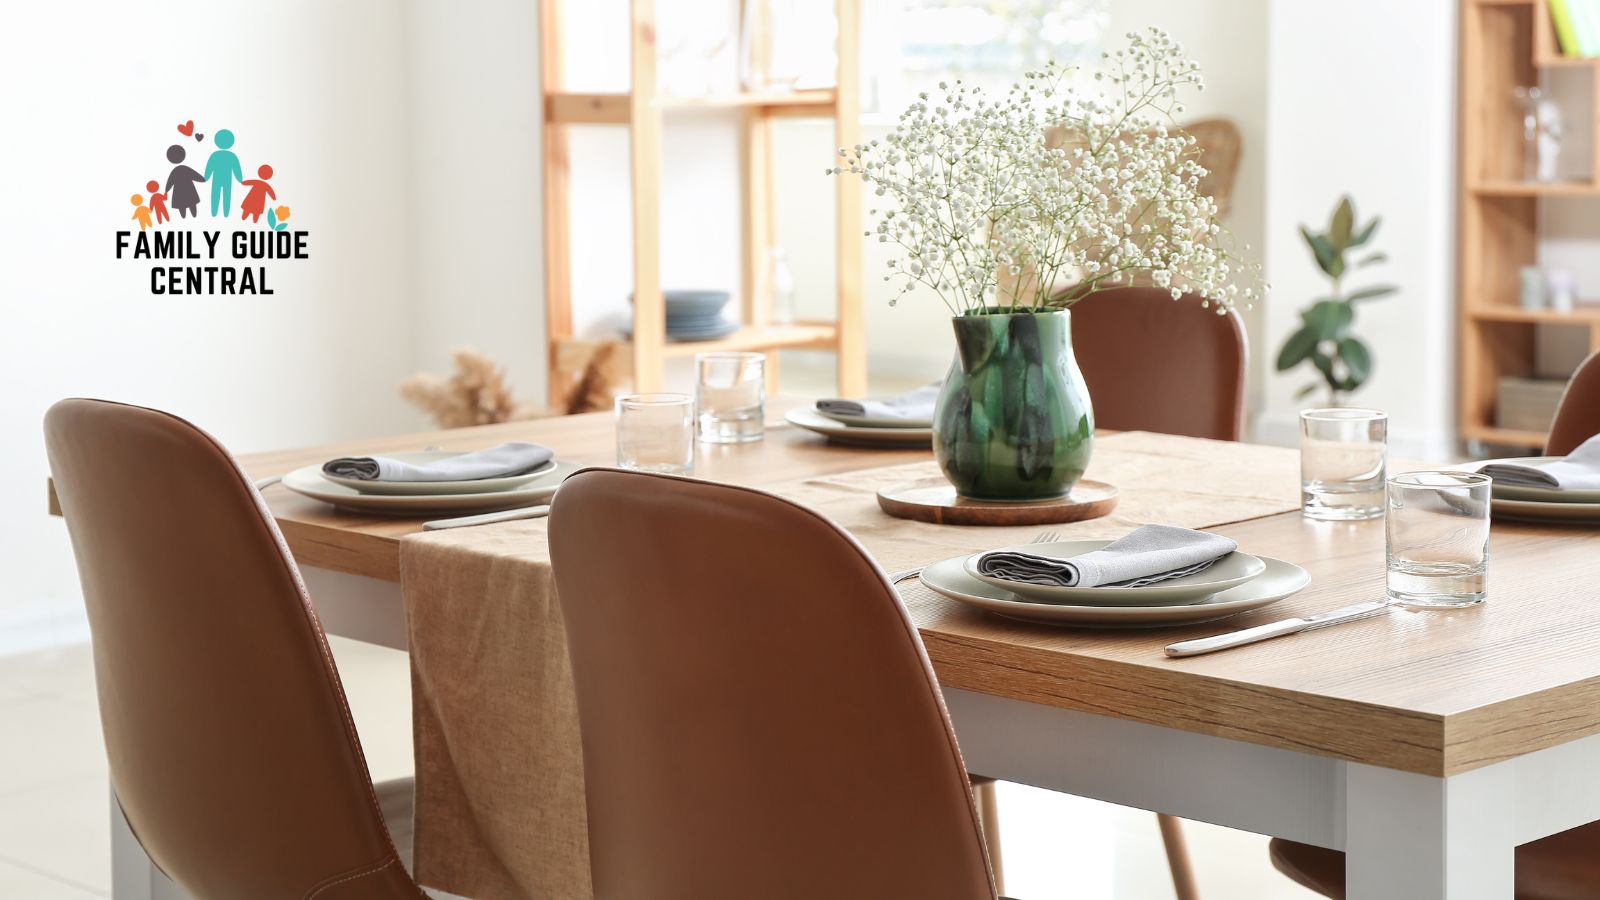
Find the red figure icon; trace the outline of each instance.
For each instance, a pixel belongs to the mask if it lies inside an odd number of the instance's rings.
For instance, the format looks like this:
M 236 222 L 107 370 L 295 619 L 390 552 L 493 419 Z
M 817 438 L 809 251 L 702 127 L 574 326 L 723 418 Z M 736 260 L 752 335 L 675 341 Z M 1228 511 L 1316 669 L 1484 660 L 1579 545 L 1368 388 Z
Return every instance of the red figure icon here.
M 160 182 L 152 180 L 147 183 L 146 188 L 149 193 L 149 207 L 153 215 L 156 224 L 167 222 L 170 218 L 165 203 L 166 195 L 158 192 L 160 188 Z
M 273 170 L 269 165 L 263 165 L 258 168 L 259 179 L 244 180 L 241 184 L 250 189 L 243 200 L 240 209 L 242 219 L 247 218 L 254 222 L 259 220 L 264 211 L 267 197 L 276 198 L 275 192 L 266 179 L 272 178 Z

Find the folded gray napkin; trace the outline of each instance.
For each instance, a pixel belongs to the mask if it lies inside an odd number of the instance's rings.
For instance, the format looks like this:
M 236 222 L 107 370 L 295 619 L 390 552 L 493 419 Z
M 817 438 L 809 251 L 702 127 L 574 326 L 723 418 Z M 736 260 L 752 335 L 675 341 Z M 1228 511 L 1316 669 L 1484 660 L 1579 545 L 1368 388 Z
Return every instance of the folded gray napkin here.
M 1151 524 L 1144 526 L 1098 550 L 1067 559 L 1054 558 L 1018 551 L 992 551 L 981 556 L 977 564 L 978 572 L 992 577 L 1031 584 L 1071 587 L 1138 587 L 1202 571 L 1237 548 L 1236 542 L 1224 536 L 1173 526 Z
M 1600 490 L 1600 434 L 1586 441 L 1561 460 L 1535 464 L 1491 463 L 1480 468 L 1479 473 L 1489 475 L 1496 483 L 1524 487 L 1583 490 Z
M 414 464 L 380 456 L 339 458 L 326 462 L 322 467 L 324 473 L 346 478 L 371 481 L 402 482 L 434 482 L 467 481 L 524 474 L 543 465 L 553 458 L 553 451 L 541 445 L 528 442 L 509 442 L 497 446 L 426 464 Z
M 816 401 L 816 410 L 822 415 L 839 420 L 839 416 L 850 417 L 868 417 L 901 420 L 907 424 L 931 424 L 935 406 L 942 384 L 932 384 L 896 397 L 878 400 L 824 399 Z

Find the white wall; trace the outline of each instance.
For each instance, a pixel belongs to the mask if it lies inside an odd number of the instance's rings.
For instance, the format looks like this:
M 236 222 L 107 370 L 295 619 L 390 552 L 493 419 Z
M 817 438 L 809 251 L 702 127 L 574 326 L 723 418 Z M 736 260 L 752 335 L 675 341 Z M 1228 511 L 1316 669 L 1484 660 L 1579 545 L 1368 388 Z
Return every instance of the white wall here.
M 1268 31 L 1267 275 L 1274 288 L 1265 313 L 1270 357 L 1297 323 L 1297 310 L 1323 294 L 1327 286 L 1297 234 L 1298 224 L 1322 225 L 1341 194 L 1351 193 L 1362 216 L 1384 216 L 1376 243 L 1392 261 L 1371 271 L 1373 280 L 1399 285 L 1400 294 L 1361 306 L 1356 329 L 1374 347 L 1375 375 L 1354 401 L 1388 410 L 1394 455 L 1447 459 L 1453 448 L 1453 323 L 1455 3 L 1450 0 L 1419 0 L 1399 4 L 1377 0 L 1354 0 L 1333 7 L 1290 0 L 1271 0 Z M 1265 439 L 1293 441 L 1299 404 L 1292 395 L 1309 377 L 1299 372 L 1271 378 L 1258 433 Z
M 410 0 L 406 6 L 407 52 L 406 79 L 400 90 L 409 103 L 409 127 L 404 140 L 411 154 L 409 236 L 410 286 L 414 301 L 414 362 L 418 368 L 448 372 L 451 348 L 473 345 L 505 364 L 520 401 L 542 403 L 545 390 L 542 222 L 540 184 L 541 160 L 537 4 L 519 0 Z

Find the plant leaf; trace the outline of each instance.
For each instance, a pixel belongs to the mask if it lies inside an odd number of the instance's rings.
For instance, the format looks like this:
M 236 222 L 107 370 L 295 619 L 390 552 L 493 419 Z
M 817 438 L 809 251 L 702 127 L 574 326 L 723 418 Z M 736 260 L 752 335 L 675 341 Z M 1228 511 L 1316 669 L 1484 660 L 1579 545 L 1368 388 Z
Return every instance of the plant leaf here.
M 1384 285 L 1364 288 L 1354 292 L 1345 297 L 1344 300 L 1351 303 L 1362 300 L 1368 300 L 1393 294 L 1399 291 L 1397 287 Z
M 1335 248 L 1341 251 L 1351 246 L 1352 232 L 1354 224 L 1354 210 L 1351 198 L 1347 195 L 1342 197 L 1331 218 L 1329 231 L 1327 236 Z
M 1348 245 L 1351 248 L 1363 245 L 1369 241 L 1373 236 L 1381 223 L 1381 217 L 1375 216 L 1353 237 Z
M 1298 366 L 1310 355 L 1318 343 L 1316 334 L 1308 327 L 1303 327 L 1289 336 L 1281 349 L 1276 361 L 1276 370 L 1282 372 Z
M 1335 375 L 1333 358 L 1325 353 L 1319 348 L 1312 353 L 1311 358 L 1314 365 L 1323 376 L 1329 387 L 1336 390 L 1340 390 L 1340 381 Z
M 1294 399 L 1298 400 L 1302 399 L 1316 391 L 1322 385 L 1312 382 L 1301 387 L 1294 395 Z
M 1310 247 L 1319 266 L 1326 274 L 1333 278 L 1339 277 L 1344 269 L 1344 263 L 1342 255 L 1325 236 L 1313 234 L 1302 226 L 1301 231 L 1302 235 Z
M 1305 316 L 1306 325 L 1304 329 L 1313 333 L 1316 341 L 1337 341 L 1354 318 L 1354 309 L 1346 302 L 1328 299 L 1319 301 L 1306 311 Z
M 1364 267 L 1370 265 L 1387 261 L 1388 259 L 1387 255 L 1382 252 L 1375 252 L 1360 260 L 1355 267 Z
M 1372 372 L 1373 362 L 1369 348 L 1359 339 L 1353 336 L 1347 336 L 1339 341 L 1337 345 L 1338 356 L 1345 366 L 1347 374 L 1346 382 L 1350 385 L 1346 390 L 1354 390 L 1366 381 Z

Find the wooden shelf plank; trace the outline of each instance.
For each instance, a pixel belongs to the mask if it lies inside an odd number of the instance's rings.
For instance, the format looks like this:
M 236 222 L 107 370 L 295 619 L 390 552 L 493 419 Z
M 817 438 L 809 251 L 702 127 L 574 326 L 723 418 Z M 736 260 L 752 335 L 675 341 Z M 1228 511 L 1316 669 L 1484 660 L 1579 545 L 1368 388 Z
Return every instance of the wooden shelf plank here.
M 832 324 L 820 325 L 771 326 L 763 328 L 746 327 L 728 337 L 710 341 L 670 342 L 662 349 L 666 357 L 683 357 L 705 352 L 750 351 L 772 350 L 781 348 L 832 347 L 836 340 L 837 330 Z
M 768 92 L 744 93 L 698 97 L 658 97 L 652 106 L 662 110 L 758 109 L 776 114 L 795 115 L 832 116 L 835 106 L 836 92 L 830 89 L 787 92 Z M 550 123 L 573 124 L 628 124 L 631 94 L 624 92 L 568 92 L 562 91 L 545 94 L 545 120 Z
M 1553 310 L 1526 310 L 1519 307 L 1503 306 L 1475 308 L 1466 311 L 1469 318 L 1479 321 L 1496 322 L 1562 324 L 1589 326 L 1600 322 L 1600 304 L 1588 305 L 1578 305 L 1572 312 L 1560 312 Z
M 1474 183 L 1470 188 L 1471 192 L 1479 196 L 1527 197 L 1544 196 L 1600 196 L 1600 186 L 1592 182 L 1569 181 L 1565 182 L 1524 182 L 1508 180 L 1504 181 L 1482 181 Z
M 1542 447 L 1548 437 L 1548 432 L 1517 429 L 1498 428 L 1494 426 L 1469 424 L 1462 428 L 1465 437 L 1491 443 L 1515 446 Z

